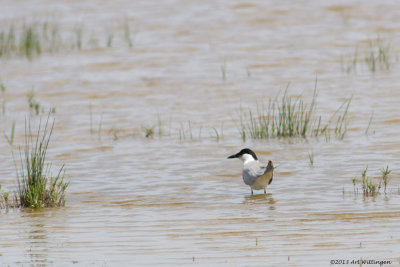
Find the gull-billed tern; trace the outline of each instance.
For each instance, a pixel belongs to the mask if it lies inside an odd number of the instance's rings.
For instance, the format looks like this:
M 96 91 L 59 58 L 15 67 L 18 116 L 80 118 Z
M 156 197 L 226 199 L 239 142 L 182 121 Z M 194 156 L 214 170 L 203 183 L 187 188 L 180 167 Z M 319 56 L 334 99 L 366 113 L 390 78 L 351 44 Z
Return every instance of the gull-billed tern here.
M 266 193 L 266 187 L 272 182 L 274 166 L 270 159 L 267 165 L 260 163 L 255 153 L 251 149 L 245 148 L 236 154 L 229 156 L 228 159 L 235 158 L 239 158 L 243 163 L 243 170 L 242 172 L 243 176 L 243 180 L 245 184 L 250 186 L 252 195 L 253 195 L 253 190 L 259 190 L 264 189 L 264 193 Z

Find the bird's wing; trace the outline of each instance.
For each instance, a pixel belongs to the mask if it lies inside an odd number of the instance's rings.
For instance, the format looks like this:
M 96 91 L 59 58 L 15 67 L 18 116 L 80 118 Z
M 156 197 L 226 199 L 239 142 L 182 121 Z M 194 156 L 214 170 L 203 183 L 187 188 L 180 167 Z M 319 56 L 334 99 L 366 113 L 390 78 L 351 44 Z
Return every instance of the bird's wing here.
M 257 161 L 254 161 L 249 163 L 244 166 L 243 171 L 243 179 L 246 184 L 251 185 L 257 178 L 265 173 L 267 168 L 260 165 L 261 164 Z

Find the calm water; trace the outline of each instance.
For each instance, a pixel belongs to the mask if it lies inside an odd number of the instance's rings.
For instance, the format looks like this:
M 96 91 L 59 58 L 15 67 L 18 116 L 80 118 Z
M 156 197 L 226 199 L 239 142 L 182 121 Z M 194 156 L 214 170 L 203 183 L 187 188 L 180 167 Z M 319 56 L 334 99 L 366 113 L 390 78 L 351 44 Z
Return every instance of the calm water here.
M 64 50 L 29 61 L 25 59 L 1 59 L 0 77 L 7 89 L 2 99 L 6 100 L 5 114 L 0 115 L 0 131 L 9 135 L 12 123 L 16 123 L 15 145 L 10 146 L 5 138 L 0 137 L 0 182 L 4 190 L 14 190 L 16 174 L 12 154 L 18 156 L 18 146 L 23 143 L 24 120 L 30 114 L 26 95 L 33 87 L 36 98 L 44 109 L 56 106 L 54 135 L 50 144 L 49 157 L 56 167 L 65 163 L 70 184 L 65 208 L 32 210 L 2 210 L 0 220 L 0 261 L 1 265 L 110 266 L 155 265 L 298 266 L 328 266 L 333 259 L 353 260 L 364 259 L 392 261 L 392 266 L 400 264 L 400 179 L 398 161 L 400 154 L 400 82 L 397 56 L 400 45 L 400 10 L 396 1 L 367 2 L 363 1 L 338 1 L 324 4 L 317 1 L 299 1 L 289 4 L 278 1 L 215 1 L 211 3 L 183 1 L 121 1 L 110 3 L 37 0 L 29 3 L 2 1 L 0 25 L 23 21 L 54 20 L 69 32 L 78 26 L 83 27 L 83 50 Z M 327 119 L 345 99 L 353 95 L 349 116 L 349 131 L 343 140 L 307 139 L 275 139 L 243 142 L 238 131 L 240 107 L 245 111 L 274 97 L 290 83 L 289 96 L 302 96 L 307 101 L 312 96 L 316 74 L 318 78 L 317 112 Z M 278 166 L 273 182 L 265 194 L 251 195 L 241 176 L 241 162 L 225 158 L 245 147 L 251 147 L 263 161 L 272 160 Z M 362 62 L 357 74 L 342 72 L 341 63 L 378 36 L 392 45 L 392 70 L 370 73 Z M 354 194 L 351 179 L 368 166 L 368 175 L 375 178 L 387 163 L 393 171 L 387 194 L 369 198 Z M 133 47 L 129 48 L 117 34 L 126 20 L 130 25 Z M 113 48 L 105 48 L 107 32 L 111 30 L 117 31 Z M 143 127 L 155 127 L 155 137 L 144 138 Z M 89 45 L 90 35 L 97 37 L 97 49 Z M 368 136 L 365 132 L 372 112 L 374 113 Z M 309 152 L 314 154 L 314 168 L 309 165 Z M 31 121 L 37 125 L 39 118 L 33 115 Z M 163 133 L 159 137 L 158 119 Z

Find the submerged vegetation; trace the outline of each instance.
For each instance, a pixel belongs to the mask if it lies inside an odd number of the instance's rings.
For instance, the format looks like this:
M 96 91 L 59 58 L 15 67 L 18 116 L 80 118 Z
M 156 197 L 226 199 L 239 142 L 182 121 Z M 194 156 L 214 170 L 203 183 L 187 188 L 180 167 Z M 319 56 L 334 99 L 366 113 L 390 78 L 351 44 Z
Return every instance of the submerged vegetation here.
M 366 69 L 371 72 L 374 73 L 378 71 L 387 71 L 391 69 L 393 65 L 397 60 L 397 58 L 394 53 L 390 42 L 386 42 L 379 38 L 367 41 L 367 45 L 360 49 L 356 49 L 352 55 L 347 57 L 346 60 L 342 55 L 341 62 L 341 67 L 343 72 L 350 73 L 356 73 L 361 70 Z
M 361 184 L 361 190 L 363 194 L 363 196 L 369 197 L 370 196 L 375 196 L 379 194 L 383 183 L 384 191 L 385 195 L 387 191 L 387 187 L 389 180 L 390 180 L 389 175 L 392 171 L 393 170 L 390 170 L 388 164 L 387 166 L 381 169 L 381 176 L 379 177 L 372 178 L 367 176 L 367 174 L 368 166 L 365 167 L 361 174 L 361 179 L 356 178 L 358 177 L 353 177 L 351 180 L 353 184 L 355 194 L 359 194 L 358 193 L 357 183 Z
M 72 32 L 63 28 L 59 23 L 46 21 L 34 21 L 27 23 L 11 23 L 0 29 L 0 58 L 25 57 L 25 58 L 32 59 L 44 53 L 55 53 L 61 51 L 79 50 L 89 48 L 97 48 L 101 47 L 108 48 L 112 47 L 116 34 L 113 32 L 102 33 L 105 35 L 98 38 L 97 35 L 103 34 L 93 31 L 90 35 L 82 25 L 77 26 Z M 133 47 L 132 35 L 129 23 L 126 19 L 116 30 L 122 43 L 126 43 L 128 47 Z M 104 39 L 104 46 L 98 41 Z
M 48 147 L 54 126 L 54 119 L 49 127 L 49 115 L 42 130 L 41 120 L 37 132 L 33 132 L 29 120 L 25 126 L 25 143 L 23 151 L 20 148 L 20 163 L 17 169 L 17 180 L 18 184 L 15 196 L 14 201 L 10 202 L 9 193 L 1 192 L 0 207 L 28 207 L 32 208 L 47 207 L 55 207 L 64 206 L 65 202 L 65 193 L 69 183 L 64 181 L 65 173 L 63 165 L 59 170 L 56 175 L 52 175 L 51 170 L 52 166 L 46 159 Z
M 241 110 L 240 119 L 240 133 L 244 142 L 249 137 L 253 139 L 262 139 L 278 137 L 315 137 L 324 136 L 329 139 L 332 132 L 338 139 L 343 139 L 347 131 L 347 116 L 352 97 L 347 100 L 335 111 L 327 122 L 323 123 L 321 115 L 315 115 L 316 109 L 317 92 L 316 87 L 310 104 L 306 104 L 301 98 L 292 98 L 287 95 L 287 87 L 283 95 L 280 99 L 269 100 L 268 106 L 257 107 L 256 114 L 251 109 L 247 114 Z

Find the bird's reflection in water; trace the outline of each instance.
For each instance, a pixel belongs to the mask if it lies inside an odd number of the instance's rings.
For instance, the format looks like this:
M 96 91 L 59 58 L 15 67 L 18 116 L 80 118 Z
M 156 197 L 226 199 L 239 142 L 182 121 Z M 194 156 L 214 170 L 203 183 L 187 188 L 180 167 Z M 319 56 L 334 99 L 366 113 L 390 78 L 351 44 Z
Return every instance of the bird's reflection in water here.
M 273 198 L 271 193 L 266 193 L 268 194 L 262 194 L 246 195 L 244 198 L 243 204 L 252 205 L 257 204 L 255 205 L 265 204 L 269 205 L 269 209 L 274 210 L 275 210 L 275 206 L 276 202 Z

